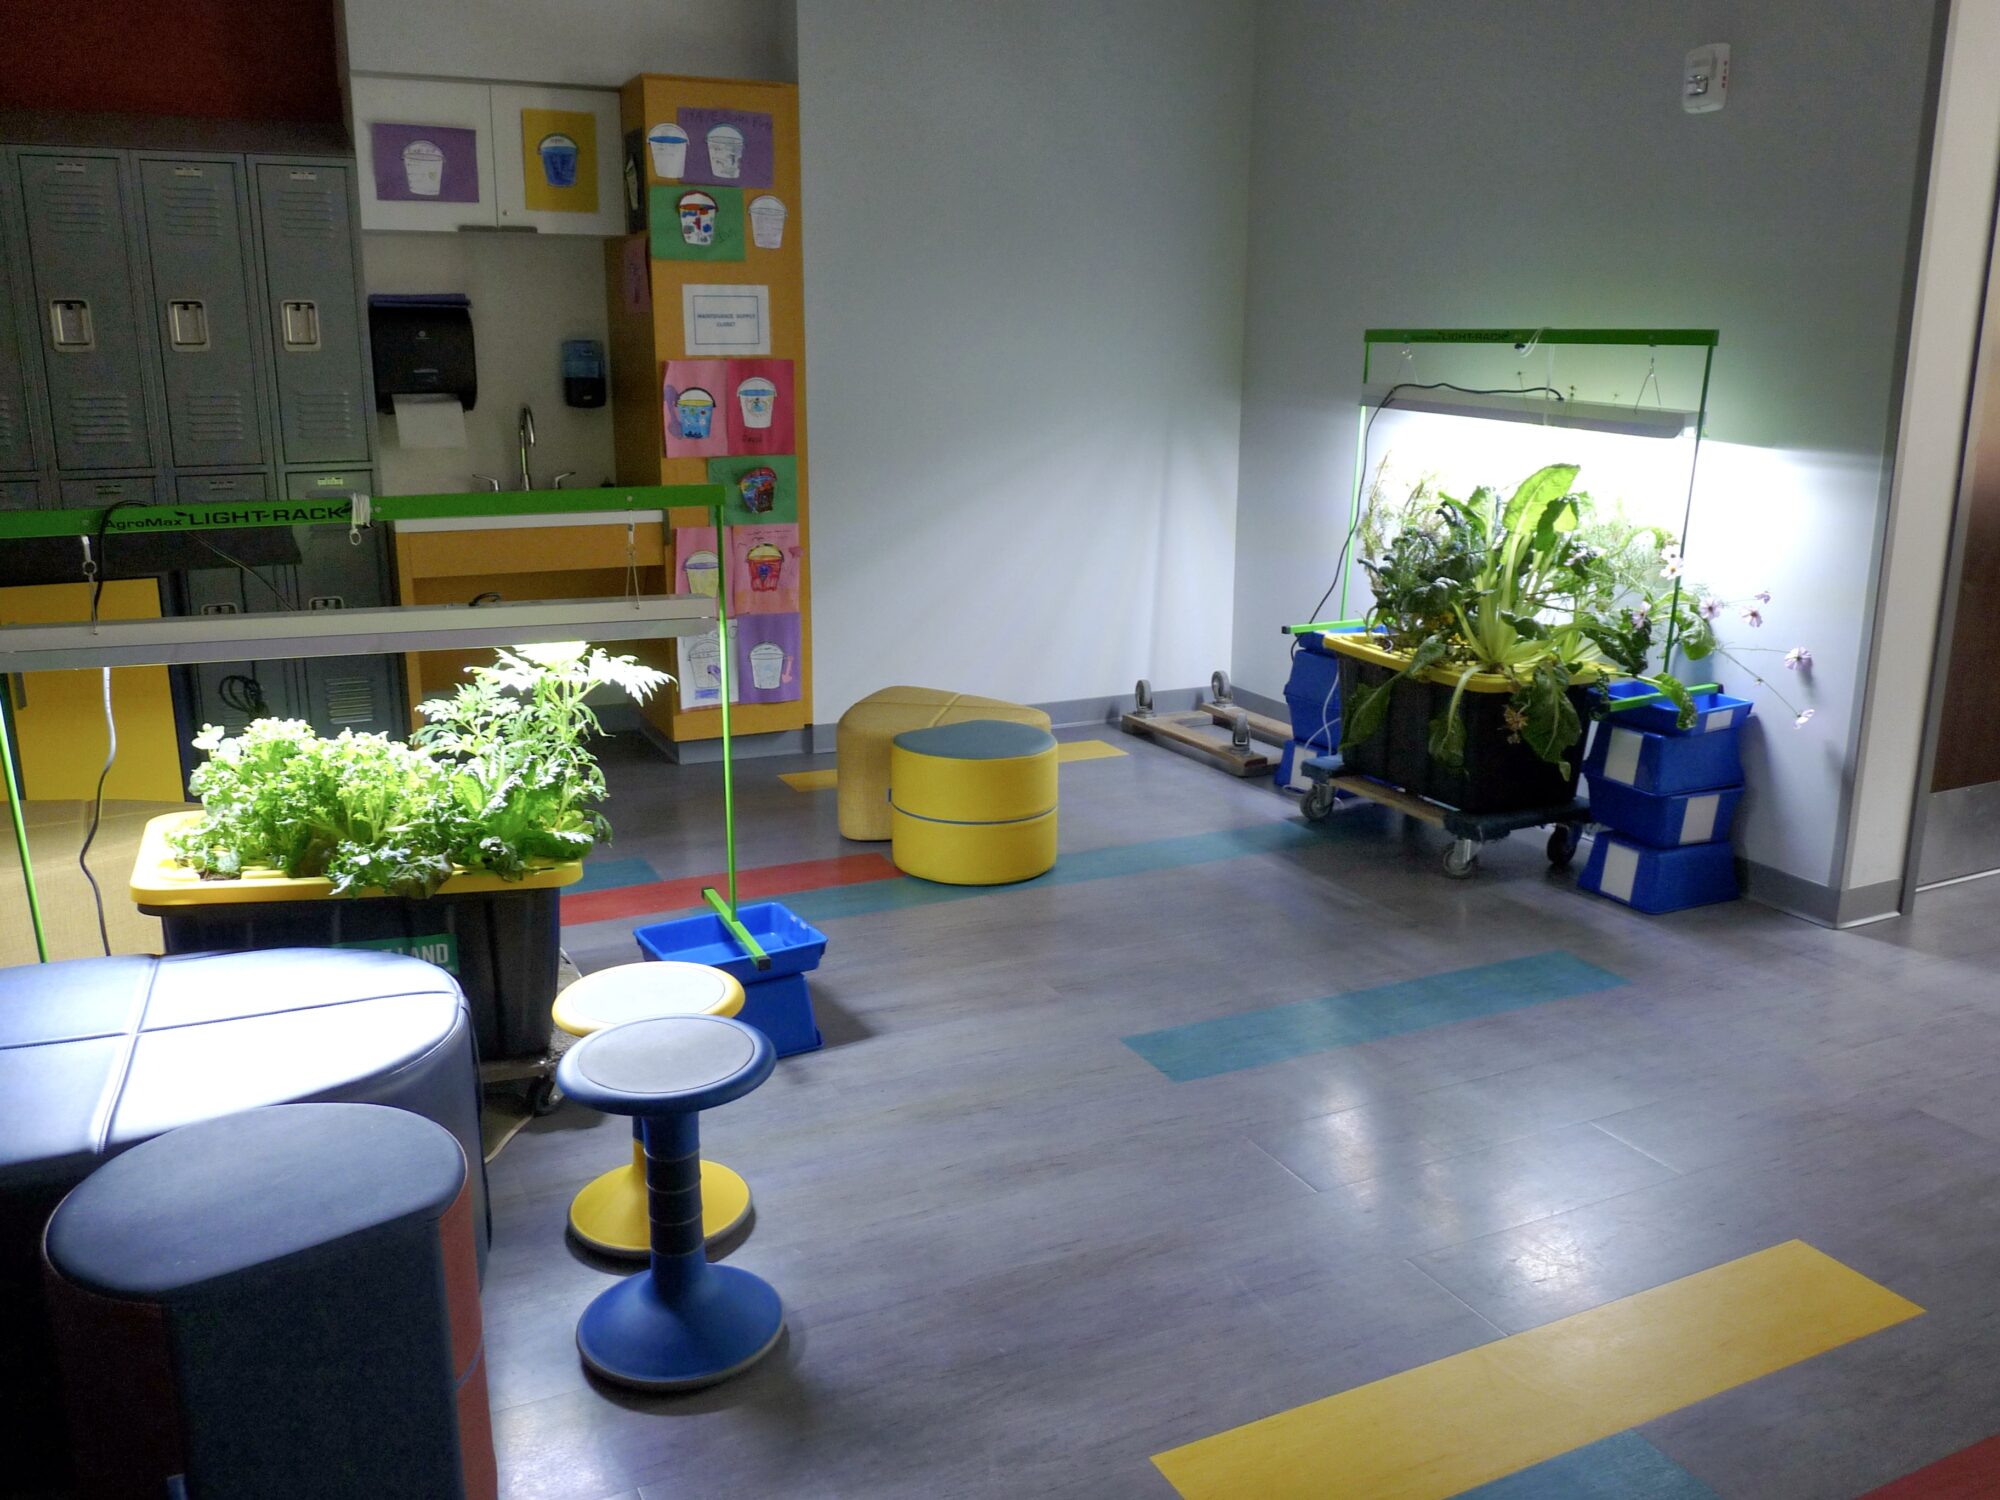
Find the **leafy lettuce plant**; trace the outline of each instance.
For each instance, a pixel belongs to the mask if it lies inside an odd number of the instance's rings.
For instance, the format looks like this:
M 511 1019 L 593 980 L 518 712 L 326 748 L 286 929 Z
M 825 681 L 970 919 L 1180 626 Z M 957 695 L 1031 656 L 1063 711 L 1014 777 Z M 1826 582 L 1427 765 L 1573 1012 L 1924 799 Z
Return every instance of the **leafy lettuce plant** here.
M 480 870 L 519 880 L 538 862 L 579 858 L 610 832 L 597 806 L 605 797 L 604 780 L 586 743 L 602 729 L 584 698 L 595 688 L 614 683 L 641 702 L 669 678 L 634 661 L 579 644 L 500 651 L 496 665 L 476 668 L 453 696 L 420 706 L 427 721 L 408 746 L 376 733 L 323 738 L 301 720 L 257 720 L 235 737 L 211 725 L 193 742 L 209 756 L 191 777 L 190 790 L 204 804 L 201 818 L 169 839 L 178 862 L 211 878 L 234 878 L 259 866 L 293 877 L 323 876 L 340 896 L 378 890 L 400 896 L 428 896 L 457 870 Z

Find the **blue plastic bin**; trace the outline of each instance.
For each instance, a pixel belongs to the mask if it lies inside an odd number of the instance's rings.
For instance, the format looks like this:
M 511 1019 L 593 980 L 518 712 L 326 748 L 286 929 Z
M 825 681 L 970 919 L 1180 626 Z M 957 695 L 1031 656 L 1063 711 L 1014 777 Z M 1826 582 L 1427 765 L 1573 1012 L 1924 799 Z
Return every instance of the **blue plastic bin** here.
M 780 1057 L 817 1049 L 821 1044 L 805 974 L 818 966 L 827 944 L 827 936 L 776 901 L 739 906 L 736 917 L 771 958 L 771 968 L 759 972 L 718 917 L 712 913 L 644 926 L 633 933 L 645 958 L 706 964 L 729 973 L 745 987 L 745 1005 L 737 1018 L 765 1034 Z
M 1734 812 L 1744 789 L 1740 786 L 1663 796 L 1643 792 L 1596 775 L 1589 776 L 1591 813 L 1593 820 L 1626 837 L 1651 846 L 1663 848 L 1729 840 Z
M 1323 752 L 1322 748 L 1309 745 L 1301 740 L 1294 739 L 1287 742 L 1281 753 L 1279 762 L 1273 773 L 1275 781 L 1280 788 L 1293 791 L 1305 791 L 1311 783 L 1305 774 L 1305 763 Z
M 1341 710 L 1339 657 L 1325 647 L 1317 634 L 1296 636 L 1297 648 L 1292 657 L 1291 672 L 1284 691 L 1295 739 L 1317 749 L 1332 750 L 1338 746 L 1341 728 Z
M 1597 722 L 1583 767 L 1593 780 L 1611 782 L 1659 796 L 1739 786 L 1743 781 L 1738 726 L 1748 713 L 1731 710 L 1726 719 L 1719 712 L 1717 728 L 1709 732 L 1663 732 L 1637 727 L 1628 721 L 1650 712 L 1651 704 Z
M 1622 710 L 1612 716 L 1611 721 L 1626 727 L 1662 734 L 1691 736 L 1737 729 L 1753 714 L 1751 701 L 1719 692 L 1693 694 L 1696 715 L 1690 729 L 1681 730 L 1678 725 L 1678 709 L 1668 700 L 1661 700 Z M 1611 685 L 1607 694 L 1614 700 L 1651 694 L 1654 690 L 1642 682 L 1626 681 Z
M 1653 915 L 1736 899 L 1739 895 L 1733 848 L 1724 841 L 1667 849 L 1651 848 L 1602 831 L 1593 837 L 1591 853 L 1578 880 L 1579 887 Z

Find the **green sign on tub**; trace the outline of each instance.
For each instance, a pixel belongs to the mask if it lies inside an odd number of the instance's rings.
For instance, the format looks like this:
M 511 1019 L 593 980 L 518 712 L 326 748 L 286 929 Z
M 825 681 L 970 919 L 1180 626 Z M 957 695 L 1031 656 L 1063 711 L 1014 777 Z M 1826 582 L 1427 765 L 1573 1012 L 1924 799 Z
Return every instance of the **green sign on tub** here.
M 392 951 L 420 958 L 450 972 L 455 976 L 459 973 L 457 940 L 453 934 L 437 934 L 429 936 L 406 938 L 395 937 L 343 942 L 335 945 L 340 947 Z

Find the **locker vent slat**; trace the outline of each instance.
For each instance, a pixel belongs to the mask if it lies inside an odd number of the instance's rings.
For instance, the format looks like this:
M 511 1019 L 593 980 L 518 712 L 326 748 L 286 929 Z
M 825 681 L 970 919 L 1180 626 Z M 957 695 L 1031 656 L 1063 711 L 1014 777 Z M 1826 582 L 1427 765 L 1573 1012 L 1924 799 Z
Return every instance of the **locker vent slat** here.
M 224 443 L 243 441 L 247 434 L 247 423 L 243 400 L 238 393 L 229 392 L 188 397 L 183 404 L 189 435 L 198 441 Z
M 51 181 L 44 188 L 39 206 L 49 232 L 76 235 L 96 235 L 112 232 L 115 222 L 114 203 L 109 184 L 99 181 Z
M 365 676 L 328 678 L 325 683 L 327 719 L 332 723 L 343 725 L 361 724 L 371 721 L 376 714 L 372 680 Z
M 218 238 L 223 236 L 227 222 L 221 193 L 215 184 L 170 186 L 164 192 L 162 223 L 168 233 L 176 236 L 198 238 Z
M 354 416 L 358 403 L 355 393 L 345 389 L 299 392 L 292 398 L 291 407 L 295 432 L 298 437 L 333 442 L 348 440 L 355 436 Z
M 276 217 L 279 232 L 286 237 L 298 239 L 330 239 L 335 236 L 337 221 L 334 202 L 329 192 L 321 187 L 288 187 L 277 194 Z
M 134 438 L 135 425 L 129 398 L 123 392 L 78 393 L 71 396 L 68 404 L 71 431 L 75 442 L 82 444 L 126 444 Z
M 0 391 L 0 450 L 25 442 L 21 412 L 14 394 L 9 391 Z

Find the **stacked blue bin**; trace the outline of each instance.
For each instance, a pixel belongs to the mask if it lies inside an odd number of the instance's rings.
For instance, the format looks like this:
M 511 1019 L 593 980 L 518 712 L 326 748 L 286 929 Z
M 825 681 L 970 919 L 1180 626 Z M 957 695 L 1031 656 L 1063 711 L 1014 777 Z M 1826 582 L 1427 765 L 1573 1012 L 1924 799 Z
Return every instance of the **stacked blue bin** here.
M 1315 755 L 1331 753 L 1337 749 L 1341 731 L 1341 711 L 1339 657 L 1323 645 L 1323 638 L 1315 632 L 1297 636 L 1289 677 L 1284 693 L 1294 736 L 1284 748 L 1275 776 L 1280 786 L 1301 791 L 1307 784 L 1303 771 L 1304 762 Z
M 1601 825 L 1578 885 L 1653 915 L 1733 899 L 1739 894 L 1730 831 L 1744 785 L 1738 735 L 1753 710 L 1749 701 L 1717 692 L 1696 695 L 1693 726 L 1680 730 L 1674 705 L 1661 700 L 1618 711 L 1598 724 L 1583 767 L 1589 783 L 1592 821 Z M 1614 699 L 1652 693 L 1644 684 L 1626 682 L 1610 689 Z

